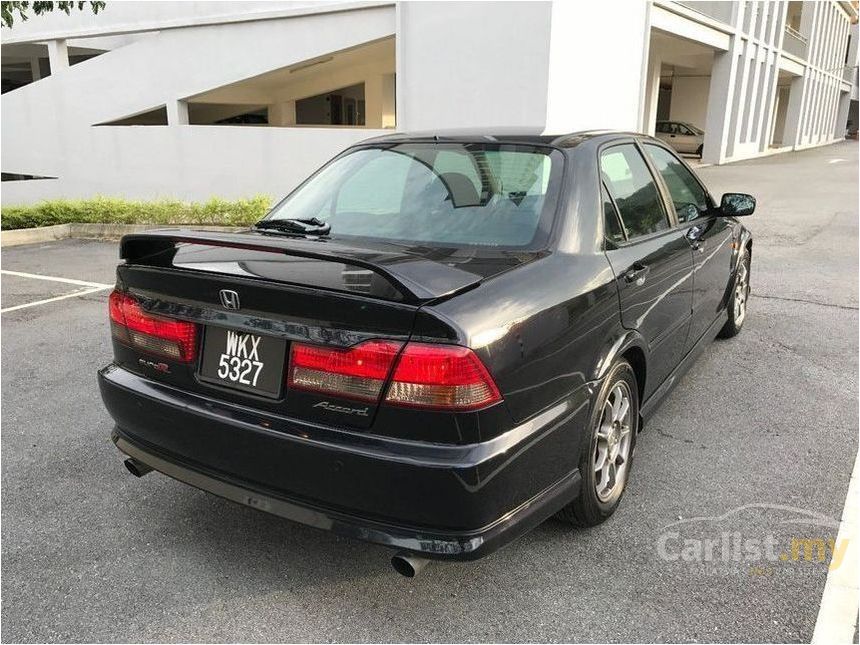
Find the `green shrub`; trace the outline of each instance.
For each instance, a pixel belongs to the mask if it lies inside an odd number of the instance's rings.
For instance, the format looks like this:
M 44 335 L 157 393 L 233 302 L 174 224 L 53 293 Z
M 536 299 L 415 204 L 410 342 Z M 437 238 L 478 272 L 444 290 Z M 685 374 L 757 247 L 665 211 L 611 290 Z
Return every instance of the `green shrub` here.
M 104 223 L 172 225 L 182 224 L 240 226 L 252 224 L 260 219 L 268 210 L 272 201 L 270 197 L 261 195 L 246 199 L 230 200 L 214 197 L 205 202 L 184 202 L 176 200 L 134 201 L 117 198 L 103 197 L 81 200 L 50 200 L 27 206 L 3 206 L 0 218 L 0 228 L 7 230 L 71 223 Z

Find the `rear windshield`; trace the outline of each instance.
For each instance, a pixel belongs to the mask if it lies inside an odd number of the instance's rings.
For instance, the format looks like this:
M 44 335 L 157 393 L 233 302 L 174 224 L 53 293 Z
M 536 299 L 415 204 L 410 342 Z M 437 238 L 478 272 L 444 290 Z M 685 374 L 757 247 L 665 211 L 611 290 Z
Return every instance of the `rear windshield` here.
M 402 143 L 358 148 L 335 159 L 275 207 L 267 220 L 319 218 L 331 225 L 330 237 L 359 237 L 436 246 L 483 246 L 509 248 L 532 248 L 542 245 L 548 237 L 558 196 L 563 160 L 560 151 L 537 146 L 481 143 Z

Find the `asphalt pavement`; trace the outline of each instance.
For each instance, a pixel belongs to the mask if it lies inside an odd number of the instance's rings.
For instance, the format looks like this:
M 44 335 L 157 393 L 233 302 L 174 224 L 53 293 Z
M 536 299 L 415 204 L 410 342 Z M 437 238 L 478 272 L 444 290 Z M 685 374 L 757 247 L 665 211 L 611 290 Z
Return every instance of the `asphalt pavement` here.
M 752 295 L 745 328 L 738 338 L 712 343 L 640 435 L 628 491 L 615 517 L 600 527 L 576 531 L 552 520 L 487 559 L 467 564 L 433 564 L 414 580 L 398 577 L 390 567 L 388 549 L 344 539 L 233 504 L 156 474 L 138 480 L 126 472 L 110 440 L 111 420 L 101 405 L 95 375 L 111 358 L 106 298 L 114 276 L 116 243 L 74 240 L 2 249 L 2 270 L 70 279 L 95 285 L 43 281 L 8 273 L 2 274 L 2 308 L 51 301 L 2 313 L 2 641 L 808 641 L 812 634 L 830 559 L 792 553 L 791 540 L 834 539 L 858 445 L 858 145 L 847 143 L 699 170 L 714 192 L 747 191 L 759 197 L 758 211 L 746 221 L 754 233 Z M 768 543 L 776 544 L 773 558 L 764 555 Z

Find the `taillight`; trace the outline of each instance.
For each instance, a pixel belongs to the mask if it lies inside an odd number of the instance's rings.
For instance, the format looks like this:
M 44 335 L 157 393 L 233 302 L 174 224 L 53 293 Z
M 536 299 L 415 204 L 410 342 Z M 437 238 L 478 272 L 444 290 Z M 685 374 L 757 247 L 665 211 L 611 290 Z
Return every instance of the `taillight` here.
M 466 411 L 482 408 L 502 400 L 499 391 L 483 364 L 469 348 L 459 346 L 416 343 L 407 343 L 401 353 L 402 343 L 373 339 L 348 348 L 330 348 L 292 343 L 287 385 L 294 388 L 377 402 L 396 358 L 397 362 L 384 400 L 386 404 L 453 411 Z
M 379 340 L 370 340 L 346 349 L 314 346 L 297 343 L 292 343 L 288 382 L 290 387 L 332 394 L 349 398 L 377 401 L 389 372 L 393 361 L 402 346 L 399 342 Z
M 191 362 L 195 357 L 197 329 L 194 323 L 155 316 L 144 311 L 136 299 L 128 294 L 115 290 L 109 296 L 109 305 L 112 333 L 119 341 L 147 352 L 167 357 L 180 362 Z
M 457 411 L 472 410 L 485 407 L 501 400 L 501 396 L 492 378 L 478 357 L 468 348 L 459 346 L 416 343 L 408 343 L 400 357 L 385 398 L 387 403 L 417 407 Z

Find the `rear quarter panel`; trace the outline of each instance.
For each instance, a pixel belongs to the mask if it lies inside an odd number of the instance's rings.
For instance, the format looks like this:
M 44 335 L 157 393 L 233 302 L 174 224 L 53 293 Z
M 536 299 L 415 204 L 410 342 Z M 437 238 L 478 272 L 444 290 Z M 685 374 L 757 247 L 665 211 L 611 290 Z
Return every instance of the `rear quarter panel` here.
M 447 320 L 447 340 L 469 346 L 479 355 L 496 381 L 514 423 L 521 423 L 543 412 L 595 379 L 602 359 L 621 331 L 617 292 L 611 267 L 603 254 L 572 254 L 558 252 L 489 280 L 476 289 L 444 303 L 419 310 L 413 337 L 438 338 L 440 327 L 437 319 Z

